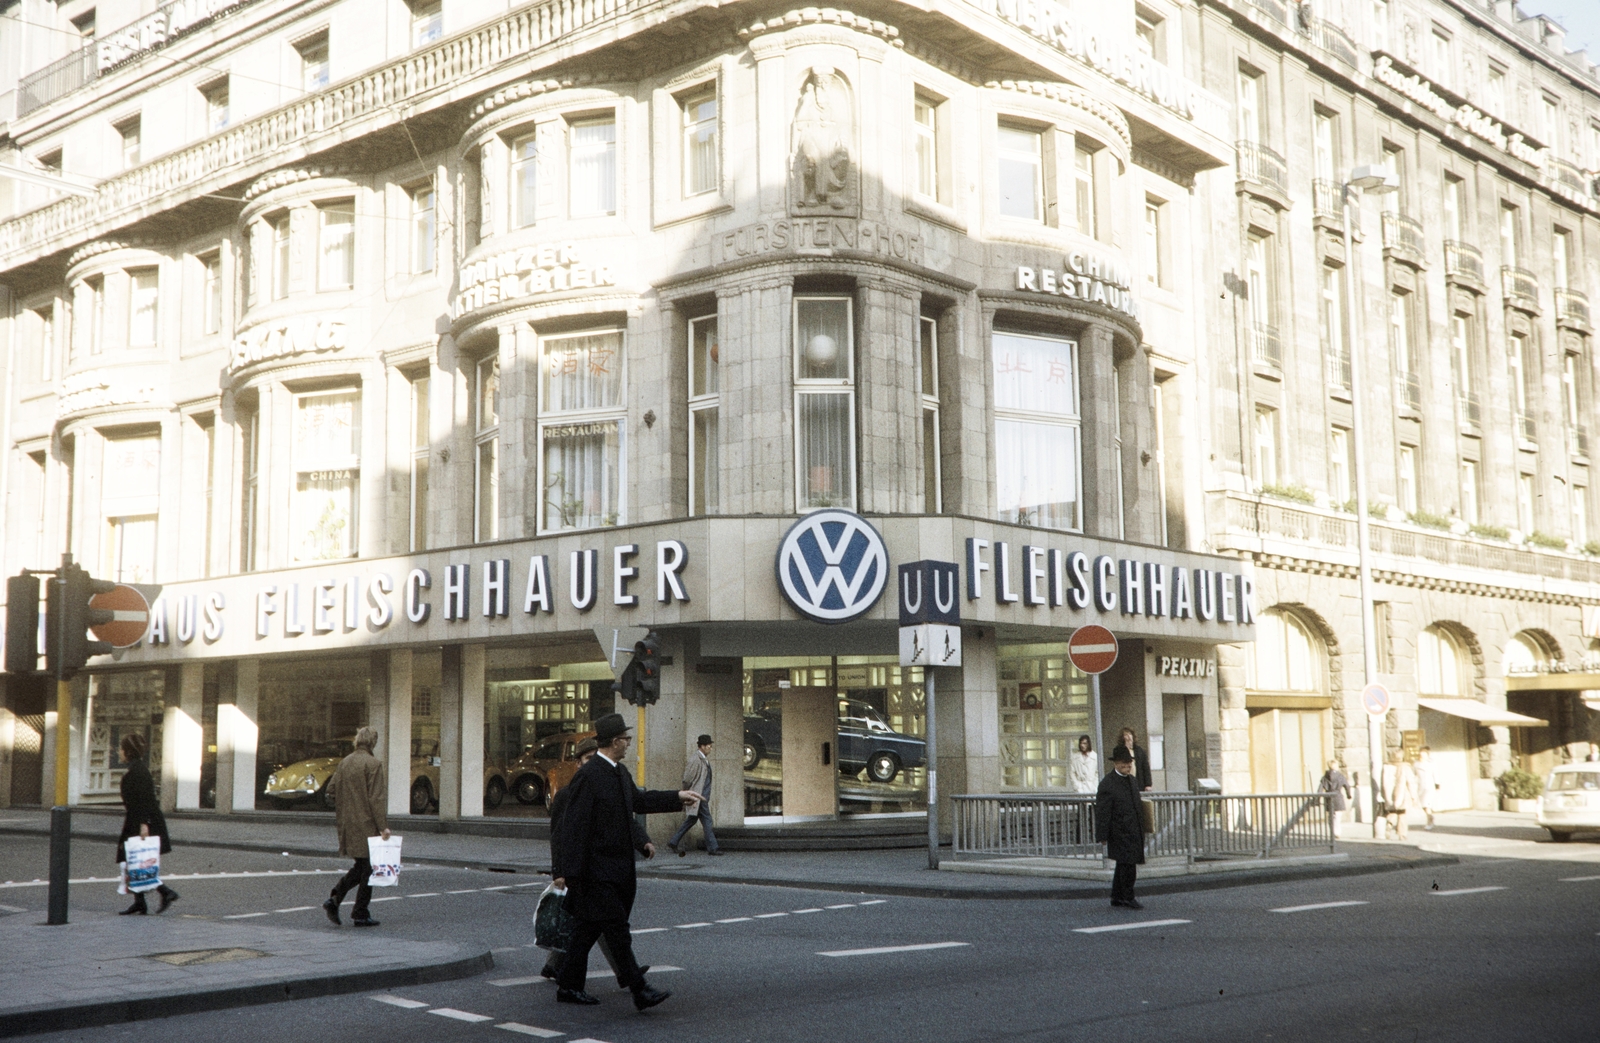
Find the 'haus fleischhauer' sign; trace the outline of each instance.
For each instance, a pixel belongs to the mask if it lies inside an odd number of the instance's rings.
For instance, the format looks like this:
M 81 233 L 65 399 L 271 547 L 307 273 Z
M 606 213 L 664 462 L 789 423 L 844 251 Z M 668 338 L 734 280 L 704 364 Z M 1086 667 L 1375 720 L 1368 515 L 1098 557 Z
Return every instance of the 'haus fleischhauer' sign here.
M 902 666 L 962 666 L 958 592 L 959 584 L 958 565 L 954 562 L 924 560 L 899 566 L 898 575 L 900 662 Z

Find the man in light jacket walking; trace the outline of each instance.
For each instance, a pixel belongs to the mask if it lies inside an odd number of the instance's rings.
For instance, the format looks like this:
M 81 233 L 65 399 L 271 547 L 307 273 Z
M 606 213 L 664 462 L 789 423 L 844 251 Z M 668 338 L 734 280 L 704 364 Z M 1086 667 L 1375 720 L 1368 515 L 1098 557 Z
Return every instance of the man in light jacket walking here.
M 699 793 L 701 797 L 697 809 L 688 810 L 682 824 L 668 842 L 668 846 L 682 858 L 688 853 L 682 846 L 689 831 L 698 820 L 702 826 L 707 853 L 713 856 L 722 856 L 714 831 L 712 815 L 709 803 L 712 781 L 712 766 L 708 760 L 713 748 L 713 738 L 707 734 L 700 734 L 697 740 L 697 752 L 690 757 L 685 769 L 682 782 L 682 790 Z
M 368 910 L 373 891 L 369 881 L 372 871 L 367 839 L 374 836 L 390 839 L 386 818 L 387 800 L 387 781 L 384 766 L 372 753 L 379 736 L 375 729 L 363 726 L 355 735 L 353 752 L 344 758 L 327 783 L 328 793 L 334 797 L 340 854 L 355 859 L 352 868 L 334 887 L 323 907 L 331 923 L 340 924 L 339 907 L 348 892 L 355 887 L 356 897 L 351 922 L 357 927 L 376 927 L 379 922 L 372 919 Z

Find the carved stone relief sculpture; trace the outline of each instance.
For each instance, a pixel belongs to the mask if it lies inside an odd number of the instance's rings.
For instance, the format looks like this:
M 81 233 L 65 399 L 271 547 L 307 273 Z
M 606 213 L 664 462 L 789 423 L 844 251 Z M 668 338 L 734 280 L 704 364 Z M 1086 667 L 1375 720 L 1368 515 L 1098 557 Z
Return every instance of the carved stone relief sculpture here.
M 859 205 L 859 172 L 852 153 L 854 134 L 853 100 L 850 88 L 842 76 L 828 66 L 817 66 L 810 69 L 801 88 L 794 121 L 791 169 L 791 212 L 797 215 L 818 214 L 855 215 Z

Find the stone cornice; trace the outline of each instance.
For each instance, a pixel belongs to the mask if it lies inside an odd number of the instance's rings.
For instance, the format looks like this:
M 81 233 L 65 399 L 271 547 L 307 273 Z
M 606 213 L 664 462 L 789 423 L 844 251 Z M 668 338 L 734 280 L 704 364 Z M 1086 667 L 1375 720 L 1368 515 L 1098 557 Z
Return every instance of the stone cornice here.
M 327 178 L 349 178 L 354 172 L 352 168 L 343 166 L 317 166 L 313 167 L 299 167 L 276 170 L 264 175 L 253 182 L 244 190 L 243 197 L 246 201 L 253 201 L 258 197 L 273 190 L 293 184 L 306 181 Z
M 1131 151 L 1132 143 L 1127 121 L 1119 109 L 1104 102 L 1088 92 L 1066 83 L 1028 80 L 1001 80 L 984 83 L 987 89 L 1012 91 L 1042 97 L 1083 110 L 1105 122 L 1117 133 L 1125 148 Z
M 835 25 L 876 36 L 895 47 L 903 47 L 898 28 L 879 21 L 866 18 L 850 11 L 833 8 L 806 7 L 755 22 L 738 32 L 739 38 L 747 43 L 755 37 L 805 26 L 820 25 Z
M 555 78 L 531 79 L 509 85 L 487 96 L 474 105 L 468 114 L 469 122 L 474 123 L 495 110 L 522 100 L 561 90 L 593 86 L 605 82 L 612 82 L 609 76 L 603 79 L 600 75 L 592 74 Z
M 1195 186 L 1195 174 L 1138 148 L 1134 148 L 1131 153 L 1131 160 L 1133 164 L 1158 175 L 1183 187 L 1191 189 Z
M 69 255 L 67 266 L 69 270 L 94 257 L 109 252 L 131 249 L 151 249 L 150 243 L 140 240 L 99 240 L 83 245 Z
M 1388 585 L 1472 596 L 1538 603 L 1576 606 L 1596 604 L 1600 599 L 1586 599 L 1570 595 L 1526 588 L 1439 578 L 1392 570 L 1373 569 L 1374 581 Z M 1357 567 L 1311 559 L 1257 552 L 1249 555 L 1250 559 L 1258 568 L 1303 573 L 1337 579 L 1355 581 L 1358 577 Z

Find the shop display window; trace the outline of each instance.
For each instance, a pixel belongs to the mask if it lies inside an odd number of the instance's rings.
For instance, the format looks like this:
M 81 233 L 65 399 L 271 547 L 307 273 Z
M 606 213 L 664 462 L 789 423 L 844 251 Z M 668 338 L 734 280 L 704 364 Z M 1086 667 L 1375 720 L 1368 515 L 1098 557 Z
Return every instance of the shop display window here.
M 510 649 L 490 651 L 485 673 L 485 775 L 501 770 L 508 796 L 495 813 L 503 815 L 542 814 L 549 796 L 569 779 L 576 766 L 571 754 L 578 738 L 592 732 L 592 720 L 613 710 L 612 671 L 604 660 L 562 663 L 541 662 L 529 652 Z
M 120 744 L 126 735 L 139 734 L 149 742 L 146 761 L 159 792 L 161 776 L 163 721 L 165 702 L 165 670 L 147 670 L 132 672 L 89 675 L 86 715 L 87 724 L 80 803 L 120 803 L 120 781 L 126 770 L 120 756 Z
M 326 782 L 342 758 L 351 752 L 356 731 L 369 723 L 370 659 L 362 657 L 262 662 L 258 691 L 257 808 L 327 809 Z
M 1081 735 L 1092 733 L 1089 677 L 1070 664 L 1065 643 L 1001 646 L 999 658 L 999 702 L 1001 745 L 1001 781 L 1004 789 L 1071 789 L 1071 755 Z M 1106 752 L 1096 749 L 1103 762 Z

